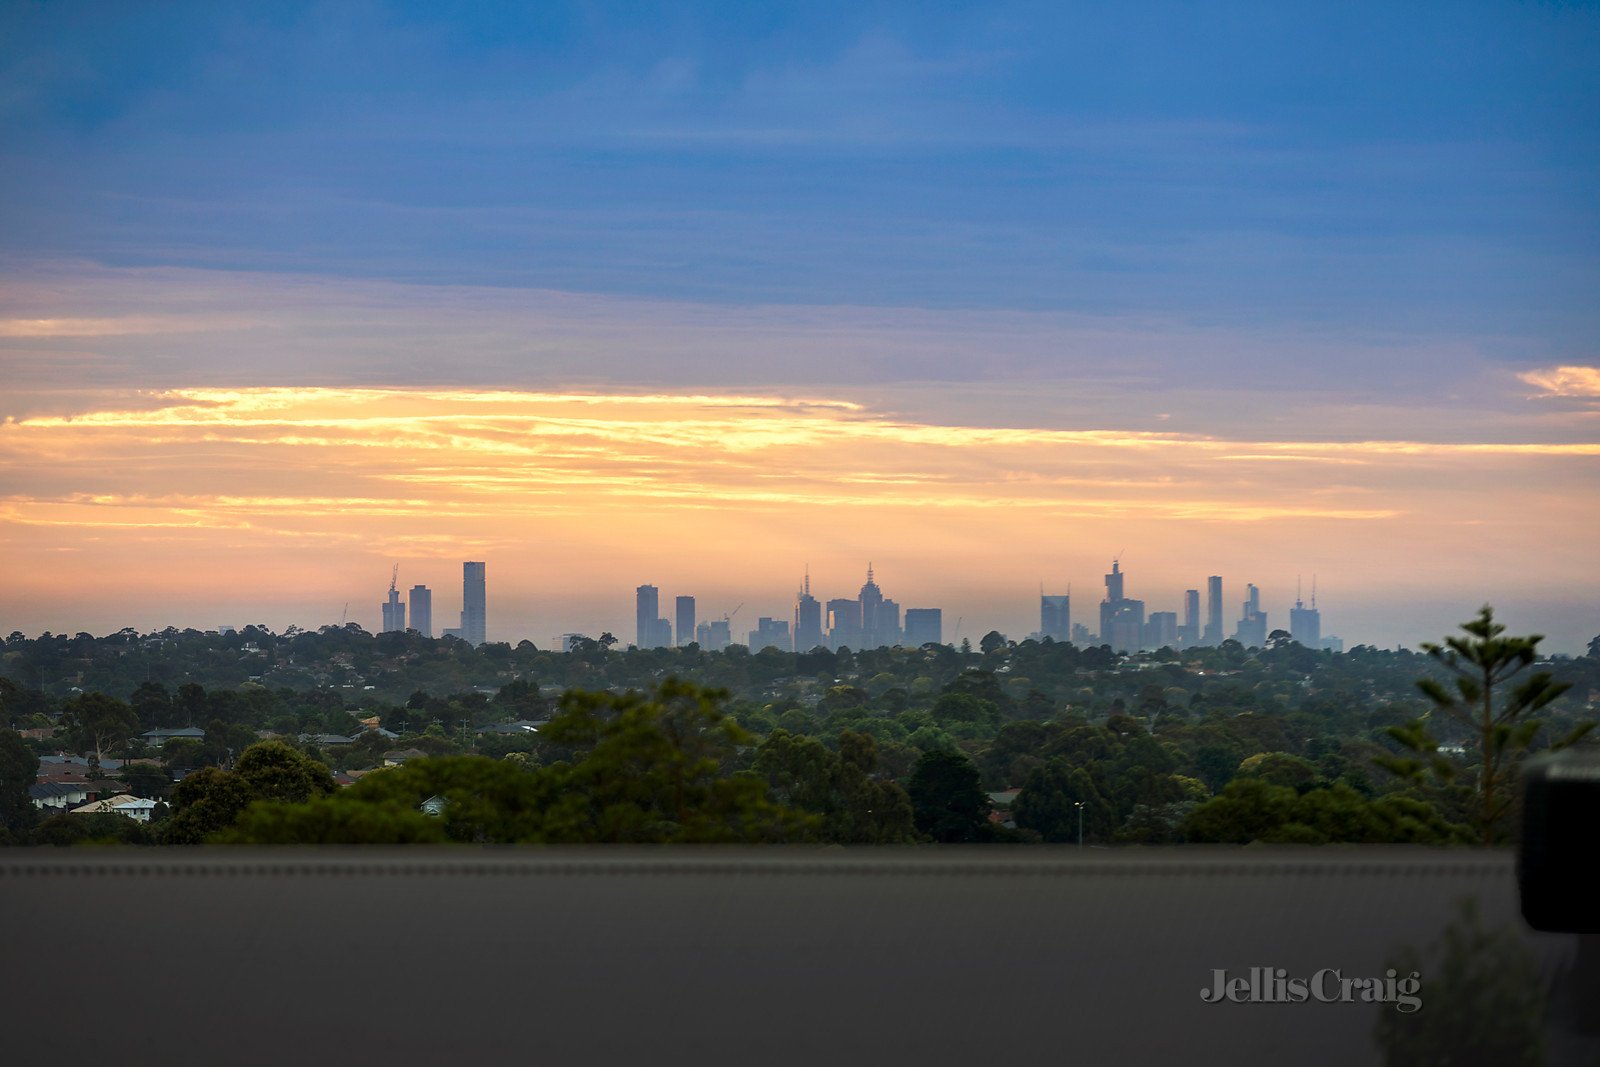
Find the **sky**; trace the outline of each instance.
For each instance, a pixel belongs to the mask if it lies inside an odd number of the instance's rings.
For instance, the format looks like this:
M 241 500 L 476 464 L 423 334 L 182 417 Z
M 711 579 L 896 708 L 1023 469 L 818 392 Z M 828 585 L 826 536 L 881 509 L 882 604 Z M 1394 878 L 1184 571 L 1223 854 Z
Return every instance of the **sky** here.
M 787 617 L 805 569 L 819 598 L 855 595 L 870 561 L 886 594 L 907 607 L 943 607 L 946 639 L 1036 630 L 1038 594 L 1072 592 L 1074 619 L 1092 627 L 1113 557 L 1148 610 L 1180 611 L 1183 591 L 1222 574 L 1229 630 L 1253 581 L 1275 629 L 1315 580 L 1324 633 L 1386 647 L 1437 640 L 1489 602 L 1516 633 L 1543 632 L 1552 651 L 1581 652 L 1600 617 L 1600 5 L 1589 3 L 1335 4 L 809 4 L 12 3 L 0 15 L 0 633 L 377 622 L 390 574 L 434 588 L 436 626 L 454 621 L 463 559 L 488 562 L 489 637 L 545 645 L 564 631 L 632 637 L 634 586 L 699 597 L 701 619 Z

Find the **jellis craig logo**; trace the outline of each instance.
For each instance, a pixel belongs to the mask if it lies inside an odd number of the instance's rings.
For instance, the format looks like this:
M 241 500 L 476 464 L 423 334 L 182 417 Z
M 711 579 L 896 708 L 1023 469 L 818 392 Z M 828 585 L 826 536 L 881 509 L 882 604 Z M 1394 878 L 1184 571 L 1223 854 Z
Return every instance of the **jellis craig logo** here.
M 1395 969 L 1388 969 L 1383 977 L 1346 977 L 1337 968 L 1322 968 L 1308 978 L 1290 977 L 1284 968 L 1251 967 L 1247 975 L 1231 977 L 1226 969 L 1213 969 L 1211 986 L 1201 989 L 1201 999 L 1208 1003 L 1300 1003 L 1312 1000 L 1324 1003 L 1370 1003 L 1393 1004 L 1397 1012 L 1409 1014 L 1422 1009 L 1420 976 L 1415 970 L 1402 978 Z

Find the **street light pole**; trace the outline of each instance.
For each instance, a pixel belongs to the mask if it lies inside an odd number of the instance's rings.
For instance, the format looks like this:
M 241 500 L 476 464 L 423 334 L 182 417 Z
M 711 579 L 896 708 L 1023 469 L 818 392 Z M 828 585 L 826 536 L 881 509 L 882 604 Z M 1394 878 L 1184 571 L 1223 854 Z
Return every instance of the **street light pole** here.
M 1083 815 L 1084 801 L 1078 801 L 1074 803 L 1077 809 L 1078 821 L 1078 846 L 1081 850 L 1083 846 Z

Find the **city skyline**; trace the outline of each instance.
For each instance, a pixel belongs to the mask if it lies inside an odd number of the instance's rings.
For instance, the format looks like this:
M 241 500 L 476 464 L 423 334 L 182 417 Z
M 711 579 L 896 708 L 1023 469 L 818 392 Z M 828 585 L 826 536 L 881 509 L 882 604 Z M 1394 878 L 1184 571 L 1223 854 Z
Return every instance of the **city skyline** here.
M 1600 7 L 1467 2 L 1447 10 L 1361 3 L 1311 10 L 1253 0 L 1189 9 L 997 3 L 965 7 L 682 4 L 630 11 L 554 0 L 535 9 L 307 0 L 267 10 L 180 1 L 162 5 L 11 4 L 0 9 L 0 120 L 7 132 L 0 175 L 0 629 L 80 632 L 249 620 L 281 627 L 338 621 L 346 603 L 372 626 L 392 564 L 439 597 L 437 628 L 456 621 L 453 570 L 464 558 L 495 562 L 486 635 L 546 641 L 573 630 L 633 635 L 626 592 L 645 580 L 697 597 L 695 630 L 749 600 L 736 625 L 799 628 L 792 596 L 808 562 L 819 601 L 858 599 L 864 562 L 875 561 L 900 606 L 940 606 L 945 634 L 1038 629 L 1038 596 L 1079 590 L 1072 623 L 1094 629 L 1107 559 L 1121 559 L 1148 626 L 1232 631 L 1253 581 L 1269 628 L 1288 628 L 1296 576 L 1318 574 L 1326 631 L 1381 647 L 1437 640 L 1485 604 L 1556 651 L 1577 653 L 1600 628 L 1600 348 Z M 1207 578 L 1228 578 L 1215 616 Z
M 761 616 L 743 641 L 731 622 L 746 605 L 744 600 L 721 619 L 697 623 L 697 596 L 676 593 L 672 621 L 662 616 L 661 587 L 646 582 L 634 590 L 634 640 L 625 644 L 640 648 L 681 647 L 693 642 L 717 652 L 732 644 L 744 644 L 753 651 L 769 645 L 791 652 L 820 647 L 868 648 L 973 641 L 973 634 L 957 630 L 946 638 L 942 607 L 905 607 L 903 627 L 899 624 L 901 605 L 883 595 L 869 562 L 866 581 L 855 598 L 829 598 L 826 627 L 822 627 L 822 602 L 812 595 L 809 564 L 794 598 L 792 619 Z M 1179 626 L 1177 611 L 1152 611 L 1146 620 L 1143 601 L 1124 596 L 1127 574 L 1114 559 L 1099 606 L 1102 630 L 1092 631 L 1071 622 L 1070 595 L 1039 594 L 1039 627 L 1022 635 L 978 625 L 979 638 L 994 629 L 1013 641 L 1048 638 L 1080 644 L 1109 645 L 1119 652 L 1151 651 L 1164 647 L 1184 648 L 1234 639 L 1250 647 L 1261 647 L 1276 629 L 1309 647 L 1343 651 L 1346 643 L 1340 635 L 1323 636 L 1314 582 L 1311 603 L 1305 604 L 1298 580 L 1288 627 L 1268 628 L 1256 583 L 1247 583 L 1247 598 L 1232 631 L 1213 638 L 1194 637 L 1192 625 Z M 462 628 L 447 628 L 443 633 L 474 642 L 535 640 L 533 635 L 486 635 L 486 562 L 463 562 Z M 432 592 L 422 583 L 411 588 L 411 622 L 397 592 L 399 564 L 392 566 L 388 600 L 380 606 L 381 623 L 374 632 L 409 629 L 431 637 Z M 564 648 L 576 637 L 596 639 L 613 628 L 594 631 L 565 630 L 548 640 L 545 647 Z M 1210 576 L 1208 583 L 1220 597 L 1222 576 Z M 1192 605 L 1199 592 L 1193 588 L 1184 592 L 1185 604 Z M 1130 606 L 1138 611 L 1129 623 Z M 218 624 L 236 630 L 236 623 Z

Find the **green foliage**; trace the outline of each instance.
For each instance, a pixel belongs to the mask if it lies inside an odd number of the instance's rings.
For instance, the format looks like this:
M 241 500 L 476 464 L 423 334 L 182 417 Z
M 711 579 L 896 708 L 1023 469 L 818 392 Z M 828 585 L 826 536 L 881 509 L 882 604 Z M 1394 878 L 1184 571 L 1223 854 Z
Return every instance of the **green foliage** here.
M 1544 724 L 1531 716 L 1571 687 L 1540 670 L 1513 686 L 1512 681 L 1535 662 L 1542 635 L 1504 637 L 1505 626 L 1494 621 L 1492 608 L 1485 604 L 1477 618 L 1460 626 L 1467 636 L 1451 636 L 1442 645 L 1424 644 L 1425 651 L 1450 675 L 1451 687 L 1436 678 L 1423 678 L 1416 683 L 1440 715 L 1469 740 L 1476 767 L 1474 823 L 1481 843 L 1487 846 L 1507 837 L 1507 821 L 1516 797 L 1511 782 L 1515 764 L 1534 743 Z M 1455 779 L 1461 766 L 1443 755 L 1431 722 L 1426 718 L 1386 730 L 1390 738 L 1415 756 L 1385 758 L 1380 764 L 1398 775 L 1416 780 L 1430 770 L 1438 780 L 1448 783 Z M 1595 726 L 1592 721 L 1580 724 L 1549 747 L 1553 750 L 1569 746 Z
M 129 704 L 97 692 L 90 692 L 73 699 L 64 707 L 61 721 L 73 743 L 82 751 L 93 750 L 95 764 L 100 763 L 107 752 L 121 749 L 132 736 L 139 732 L 139 722 Z
M 1494 1064 L 1498 1067 L 1534 1067 L 1542 1062 L 1547 995 L 1533 955 L 1510 925 L 1491 930 L 1484 926 L 1474 898 L 1465 898 L 1458 903 L 1456 916 L 1425 949 L 1405 945 L 1386 964 L 1402 977 L 1420 975 L 1424 1007 L 1410 1014 L 1387 1010 L 1380 1014 L 1373 1034 L 1387 1064 L 1409 1067 L 1438 1067 L 1468 1063 Z
M 1248 844 L 1252 842 L 1314 844 L 1341 843 L 1372 844 L 1382 843 L 1457 844 L 1467 840 L 1467 829 L 1446 821 L 1435 808 L 1418 798 L 1396 795 L 1370 800 L 1342 783 L 1302 792 L 1258 778 L 1234 779 L 1222 794 L 1198 806 L 1183 822 L 1181 832 L 1188 842 Z
M 189 775 L 173 789 L 173 816 L 164 830 L 164 842 L 174 844 L 197 844 L 231 829 L 246 810 L 256 801 L 296 804 L 330 794 L 336 787 L 326 767 L 279 741 L 261 742 L 245 750 L 232 772 L 209 766 Z
M 15 832 L 24 831 L 34 823 L 35 811 L 28 791 L 35 781 L 39 765 L 38 758 L 17 733 L 10 730 L 0 730 L 0 828 Z
M 1236 777 L 1257 778 L 1268 783 L 1298 789 L 1309 787 L 1320 780 L 1321 776 L 1316 766 L 1305 759 L 1285 753 L 1275 752 L 1257 754 L 1242 760 Z
M 166 826 L 162 840 L 169 844 L 200 844 L 213 834 L 229 829 L 257 797 L 249 786 L 238 776 L 214 767 L 206 767 L 190 774 L 175 786 L 173 792 L 173 816 Z
M 804 839 L 814 823 L 801 813 L 767 799 L 767 782 L 754 774 L 728 774 L 738 750 L 755 739 L 720 709 L 727 693 L 668 678 L 648 696 L 571 691 L 563 696 L 561 712 L 541 731 L 550 742 L 573 751 L 573 762 L 555 764 L 541 772 L 550 782 L 550 803 L 545 813 L 545 836 L 552 842 L 759 842 Z
M 129 763 L 122 768 L 119 777 L 133 795 L 149 799 L 162 800 L 168 797 L 172 789 L 172 783 L 170 775 L 160 767 L 142 763 Z
M 147 825 L 121 814 L 108 812 L 91 814 L 60 813 L 45 819 L 33 831 L 29 839 L 31 844 L 50 846 L 94 845 L 150 845 L 156 843 L 156 836 Z
M 246 748 L 235 764 L 233 773 L 246 783 L 257 799 L 289 803 L 303 802 L 315 796 L 331 794 L 337 788 L 326 766 L 310 758 L 280 741 L 263 741 Z
M 840 732 L 837 754 L 812 738 L 796 736 L 779 728 L 759 746 L 752 770 L 767 782 L 772 801 L 820 816 L 819 836 L 826 842 L 842 844 L 890 844 L 914 842 L 917 838 L 909 796 L 898 784 L 877 777 L 877 747 L 872 737 L 849 730 Z
M 935 750 L 924 754 L 918 763 L 906 790 L 911 802 L 917 831 L 941 843 L 969 843 L 987 840 L 992 837 L 988 820 L 990 806 L 988 798 L 981 788 L 978 771 L 963 753 L 947 750 Z
M 1030 774 L 1021 791 L 1012 804 L 1012 817 L 1019 828 L 1034 830 L 1047 842 L 1077 842 L 1081 815 L 1084 841 L 1106 841 L 1117 819 L 1111 803 L 1101 794 L 1088 770 L 1080 766 L 1073 766 L 1066 758 L 1056 757 Z
M 341 801 L 375 806 L 397 812 L 417 813 L 423 802 L 437 796 L 445 802 L 441 816 L 429 820 L 438 826 L 445 839 L 466 843 L 505 843 L 546 840 L 543 815 L 553 783 L 517 763 L 478 756 L 448 756 L 407 761 L 403 766 L 371 772 L 341 794 Z
M 414 810 L 392 804 L 361 802 L 352 798 L 320 796 L 301 804 L 259 803 L 246 810 L 234 827 L 218 834 L 212 841 L 228 844 L 338 845 L 443 843 L 449 840 L 440 821 Z

